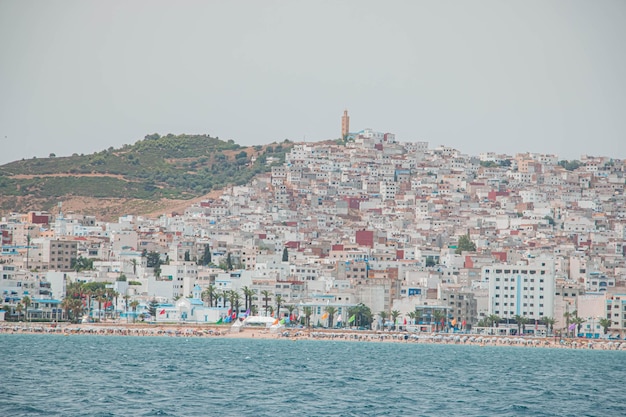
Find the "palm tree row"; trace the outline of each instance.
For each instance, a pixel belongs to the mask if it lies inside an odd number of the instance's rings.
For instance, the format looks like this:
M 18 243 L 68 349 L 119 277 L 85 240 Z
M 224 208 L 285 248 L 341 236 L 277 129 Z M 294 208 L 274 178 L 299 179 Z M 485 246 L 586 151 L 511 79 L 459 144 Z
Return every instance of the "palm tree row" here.
M 88 283 L 72 282 L 67 285 L 66 295 L 62 303 L 62 308 L 66 313 L 66 318 L 70 319 L 70 312 L 73 320 L 78 320 L 78 313 L 79 309 L 78 304 L 74 301 L 80 301 L 80 313 L 82 313 L 86 306 L 86 312 L 92 312 L 92 300 L 98 302 L 98 319 L 102 318 L 102 306 L 105 306 L 104 318 L 106 319 L 108 313 L 112 318 L 115 310 L 114 307 L 109 310 L 108 305 L 112 306 L 117 304 L 117 300 L 120 294 L 111 288 L 106 288 L 107 283 Z

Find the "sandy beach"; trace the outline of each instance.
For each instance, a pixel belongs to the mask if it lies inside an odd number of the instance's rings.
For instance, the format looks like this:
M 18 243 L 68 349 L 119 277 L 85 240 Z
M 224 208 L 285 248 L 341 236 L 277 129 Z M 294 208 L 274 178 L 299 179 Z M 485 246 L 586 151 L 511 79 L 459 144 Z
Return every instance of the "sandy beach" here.
M 593 349 L 606 350 L 626 350 L 626 341 L 612 341 L 600 339 L 569 338 L 567 339 L 523 337 L 484 336 L 475 334 L 430 334 L 424 333 L 361 331 L 334 329 L 313 329 L 283 328 L 271 330 L 263 327 L 246 327 L 233 331 L 232 326 L 179 324 L 113 323 L 87 323 L 89 324 L 4 322 L 0 324 L 0 334 L 42 334 L 79 335 L 167 337 L 204 337 L 301 340 L 306 339 L 382 343 L 416 343 L 491 346 L 516 346 L 532 348 Z

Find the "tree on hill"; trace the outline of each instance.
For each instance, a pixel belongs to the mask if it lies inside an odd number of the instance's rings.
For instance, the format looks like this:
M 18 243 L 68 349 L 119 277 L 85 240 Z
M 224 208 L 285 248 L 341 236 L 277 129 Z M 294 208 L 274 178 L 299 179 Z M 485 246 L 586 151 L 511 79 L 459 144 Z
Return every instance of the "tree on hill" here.
M 93 259 L 90 259 L 80 256 L 78 258 L 74 259 L 72 259 L 71 263 L 71 267 L 74 271 L 79 272 L 85 270 L 92 270 L 93 268 Z
M 464 252 L 472 252 L 476 251 L 476 246 L 471 240 L 469 235 L 464 235 L 459 238 L 458 245 L 455 251 L 455 253 L 460 255 Z
M 201 266 L 202 265 L 206 266 L 210 264 L 212 260 L 211 255 L 211 249 L 209 244 L 204 245 L 204 251 L 202 256 L 200 259 Z
M 579 167 L 583 165 L 580 161 L 574 160 L 570 161 L 566 160 L 562 160 L 558 162 L 558 165 L 569 171 L 573 171 L 579 168 Z

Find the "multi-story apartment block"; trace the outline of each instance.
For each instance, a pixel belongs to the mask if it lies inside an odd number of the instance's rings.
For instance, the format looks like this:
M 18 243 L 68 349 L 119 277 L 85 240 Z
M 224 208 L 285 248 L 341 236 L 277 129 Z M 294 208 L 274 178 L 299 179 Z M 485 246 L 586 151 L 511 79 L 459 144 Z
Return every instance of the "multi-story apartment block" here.
M 495 314 L 503 318 L 512 319 L 517 315 L 533 320 L 539 320 L 544 317 L 553 317 L 554 308 L 555 280 L 554 261 L 546 259 L 539 259 L 512 265 L 496 263 L 482 268 L 482 280 L 489 283 L 490 314 Z

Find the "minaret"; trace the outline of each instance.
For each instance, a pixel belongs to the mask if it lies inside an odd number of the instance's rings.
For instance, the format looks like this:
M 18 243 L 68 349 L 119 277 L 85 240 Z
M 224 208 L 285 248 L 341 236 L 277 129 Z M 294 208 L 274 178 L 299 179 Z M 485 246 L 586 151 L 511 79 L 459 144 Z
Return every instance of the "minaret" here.
M 347 109 L 345 109 L 342 118 L 342 134 L 341 138 L 345 140 L 347 137 L 349 133 L 349 118 Z

